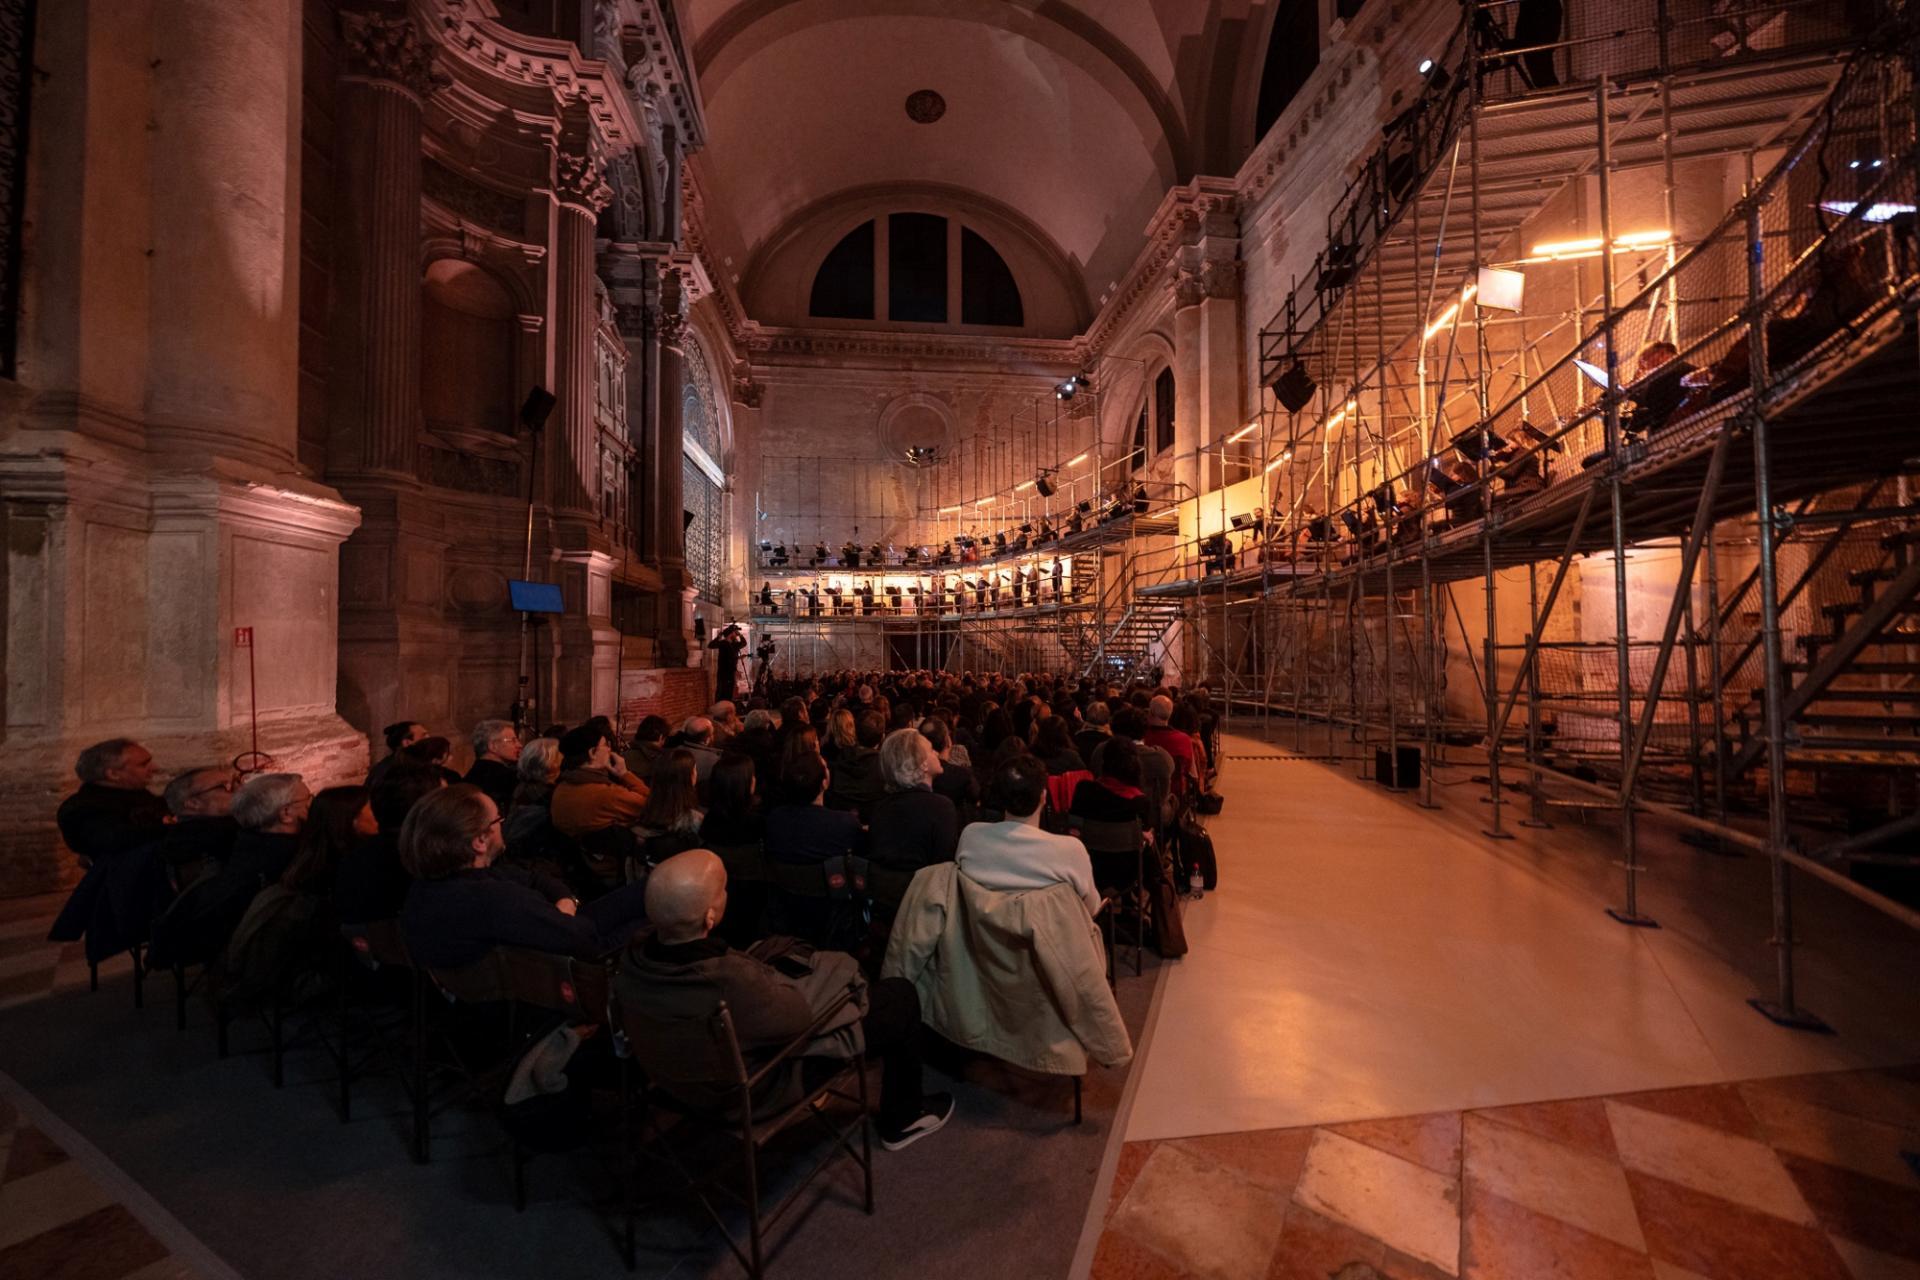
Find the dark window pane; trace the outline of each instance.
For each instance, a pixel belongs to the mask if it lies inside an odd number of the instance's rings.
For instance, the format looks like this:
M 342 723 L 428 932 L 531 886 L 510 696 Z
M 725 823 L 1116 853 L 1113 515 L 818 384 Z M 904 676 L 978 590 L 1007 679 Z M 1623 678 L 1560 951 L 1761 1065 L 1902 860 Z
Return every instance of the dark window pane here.
M 1154 385 L 1155 453 L 1162 452 L 1173 446 L 1175 438 L 1175 380 L 1171 368 L 1161 370 Z
M 899 322 L 945 323 L 947 318 L 947 220 L 942 216 L 919 213 L 897 213 L 889 215 L 889 319 Z
M 875 225 L 870 221 L 850 231 L 822 262 L 812 287 L 808 314 L 819 318 L 874 319 Z
M 1021 297 L 1013 275 L 998 252 L 982 237 L 970 229 L 963 228 L 961 234 L 962 322 L 966 324 L 1016 326 L 1024 324 Z
M 1150 405 L 1143 404 L 1135 424 L 1130 455 L 1130 469 L 1137 469 L 1145 463 L 1147 456 Z
M 1303 87 L 1317 65 L 1319 58 L 1319 0 L 1281 0 L 1281 7 L 1275 18 L 1267 51 L 1256 105 L 1255 142 L 1263 138 L 1288 104 Z

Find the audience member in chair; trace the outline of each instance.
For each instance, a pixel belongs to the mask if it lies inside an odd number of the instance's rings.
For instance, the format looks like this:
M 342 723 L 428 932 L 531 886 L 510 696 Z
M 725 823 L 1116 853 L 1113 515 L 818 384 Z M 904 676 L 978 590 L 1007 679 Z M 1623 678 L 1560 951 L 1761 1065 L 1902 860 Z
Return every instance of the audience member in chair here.
M 774 861 L 798 865 L 813 864 L 854 853 L 864 837 L 856 815 L 824 807 L 824 799 L 828 781 L 828 769 L 818 756 L 794 753 L 784 765 L 775 807 L 767 815 L 765 845 L 767 856 Z
M 950 726 L 946 720 L 937 716 L 930 716 L 920 722 L 918 732 L 926 738 L 941 766 L 932 779 L 931 788 L 935 793 L 945 796 L 953 805 L 961 822 L 970 820 L 980 799 L 980 790 L 976 775 L 970 765 L 956 758 L 962 750 L 954 743 Z
M 74 769 L 82 785 L 61 803 L 56 813 L 56 824 L 65 843 L 81 860 L 83 867 L 148 844 L 159 837 L 168 811 L 163 800 L 148 790 L 155 773 L 153 755 L 132 739 L 118 738 L 98 743 L 80 752 Z
M 251 776 L 232 797 L 232 814 L 240 829 L 226 866 L 182 895 L 154 926 L 155 963 L 196 963 L 220 955 L 259 890 L 280 880 L 295 857 L 313 796 L 298 773 L 267 773 Z
M 589 957 L 602 955 L 624 944 L 644 920 L 644 883 L 623 886 L 582 907 L 559 880 L 520 868 L 494 865 L 504 847 L 500 816 L 492 801 L 476 788 L 462 784 L 436 791 L 418 802 L 405 820 L 400 839 L 401 858 L 412 880 L 400 918 L 409 953 L 417 963 L 432 968 L 456 968 L 475 963 L 498 945 Z
M 654 930 L 642 946 L 627 954 L 615 986 L 621 1004 L 647 1021 L 673 1022 L 710 1017 L 721 1000 L 727 1004 L 741 1048 L 749 1060 L 783 1046 L 807 1030 L 820 1010 L 862 979 L 850 955 L 794 948 L 790 939 L 770 939 L 750 952 L 737 951 L 710 934 L 726 912 L 727 878 L 721 859 L 708 850 L 695 848 L 669 858 L 654 869 L 646 886 L 646 910 Z M 850 1025 L 860 1032 L 866 1053 L 882 1062 L 882 1085 L 876 1125 L 883 1147 L 898 1150 L 942 1128 L 955 1112 L 950 1094 L 922 1094 L 919 1001 L 911 983 L 894 978 L 875 983 L 846 1010 Z
M 649 775 L 655 760 L 665 749 L 665 743 L 670 731 L 670 725 L 662 716 L 648 715 L 641 720 L 627 749 L 625 759 L 627 767 L 639 774 Z
M 883 792 L 878 749 L 886 733 L 886 718 L 875 709 L 859 713 L 855 721 L 855 744 L 850 748 L 842 748 L 831 761 L 832 777 L 826 799 L 829 807 L 857 812 L 863 822 L 870 818 L 873 807 Z
M 1129 741 L 1135 745 L 1140 763 L 1141 785 L 1148 795 L 1151 812 L 1158 817 L 1153 829 L 1162 829 L 1170 821 L 1174 778 L 1177 766 L 1168 751 L 1145 742 L 1148 726 L 1146 714 L 1136 707 L 1123 707 L 1113 715 L 1114 741 Z M 1089 762 L 1096 777 L 1105 771 L 1104 757 L 1107 746 L 1102 746 Z
M 953 801 L 932 787 L 944 768 L 930 743 L 917 729 L 899 729 L 885 737 L 878 754 L 881 775 L 888 789 L 874 807 L 868 838 L 868 856 L 875 865 L 911 872 L 929 864 L 953 860 L 958 840 L 958 817 Z
M 759 844 L 764 834 L 764 820 L 757 808 L 759 777 L 757 761 L 744 754 L 728 751 L 708 780 L 708 805 L 699 830 L 700 845 L 710 848 L 724 848 Z
M 649 782 L 649 798 L 635 822 L 635 832 L 646 848 L 646 860 L 651 863 L 697 845 L 705 813 L 698 803 L 699 772 L 694 753 L 688 748 L 674 748 L 657 760 Z
M 614 753 L 608 733 L 589 723 L 567 733 L 559 742 L 563 766 L 550 803 L 552 824 L 563 834 L 578 839 L 613 826 L 629 826 L 637 821 L 649 795 L 647 785 L 625 769 Z
M 561 772 L 561 758 L 558 740 L 549 738 L 537 738 L 522 747 L 515 769 L 516 782 L 509 798 L 509 804 L 501 809 L 508 815 L 502 833 L 510 848 L 520 841 L 536 838 L 542 830 L 551 828 L 551 800 Z
M 154 920 L 172 895 L 159 845 L 164 833 L 165 803 L 145 789 L 153 776 L 153 756 L 132 740 L 116 738 L 82 750 L 74 766 L 83 785 L 58 808 L 57 824 L 70 849 L 80 856 L 86 872 L 50 929 L 48 941 L 65 942 L 86 939 L 86 959 L 93 965 L 146 940 Z
M 371 806 L 369 790 L 363 786 L 341 786 L 324 789 L 313 798 L 299 840 L 296 854 L 278 881 L 290 891 L 330 900 L 333 896 L 339 869 L 354 850 L 378 837 L 379 828 Z
M 517 731 L 510 721 L 498 719 L 481 720 L 474 728 L 472 739 L 476 759 L 463 780 L 487 793 L 502 813 L 508 811 L 518 779 L 516 766 L 522 747 Z
M 411 882 L 400 857 L 399 840 L 407 816 L 418 801 L 444 788 L 446 784 L 438 771 L 419 767 L 400 767 L 388 772 L 381 784 L 372 790 L 370 802 L 377 830 L 374 838 L 357 844 L 342 855 L 334 874 L 334 906 L 337 919 L 344 924 L 360 924 L 397 918 Z
M 990 791 L 1006 815 L 1001 822 L 971 824 L 961 832 L 955 859 L 963 876 L 984 888 L 1008 892 L 1040 888 L 1057 883 L 1070 884 L 1093 917 L 1103 907 L 1085 847 L 1073 837 L 1046 832 L 1040 828 L 1047 776 L 1044 764 L 1030 753 L 1012 756 L 997 768 Z
M 237 782 L 229 766 L 204 766 L 178 774 L 163 792 L 172 819 L 160 835 L 159 850 L 176 890 L 216 871 L 228 861 L 239 829 L 230 812 Z
M 370 790 L 376 788 L 392 768 L 403 759 L 403 749 L 423 740 L 430 735 L 425 725 L 415 721 L 405 720 L 387 725 L 382 732 L 388 754 L 371 767 L 364 783 Z

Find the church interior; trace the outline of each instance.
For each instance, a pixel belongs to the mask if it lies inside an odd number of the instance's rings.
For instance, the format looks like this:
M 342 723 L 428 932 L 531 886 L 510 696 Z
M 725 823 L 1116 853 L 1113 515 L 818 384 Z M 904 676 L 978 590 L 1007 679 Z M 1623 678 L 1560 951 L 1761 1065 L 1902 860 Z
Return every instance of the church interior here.
M 1012 1276 L 1107 1280 L 1920 1280 L 1920 3 L 1893 0 L 0 0 L 0 1278 Z

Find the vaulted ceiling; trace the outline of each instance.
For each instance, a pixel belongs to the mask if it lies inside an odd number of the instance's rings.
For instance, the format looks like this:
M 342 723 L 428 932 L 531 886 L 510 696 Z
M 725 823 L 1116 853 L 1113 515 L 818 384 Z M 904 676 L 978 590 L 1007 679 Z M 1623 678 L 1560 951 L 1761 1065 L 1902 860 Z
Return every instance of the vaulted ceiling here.
M 1096 301 L 1123 274 L 1141 246 L 1143 231 L 1166 189 L 1201 170 L 1226 165 L 1219 124 L 1247 75 L 1246 45 L 1262 0 L 687 0 L 680 11 L 708 116 L 708 141 L 699 162 L 709 195 L 709 219 L 719 219 L 745 262 L 807 210 L 845 191 L 890 183 L 923 188 L 934 183 L 975 193 L 1025 216 L 1081 277 L 1087 298 Z M 946 112 L 934 123 L 917 123 L 905 109 L 908 96 L 928 88 L 942 96 Z

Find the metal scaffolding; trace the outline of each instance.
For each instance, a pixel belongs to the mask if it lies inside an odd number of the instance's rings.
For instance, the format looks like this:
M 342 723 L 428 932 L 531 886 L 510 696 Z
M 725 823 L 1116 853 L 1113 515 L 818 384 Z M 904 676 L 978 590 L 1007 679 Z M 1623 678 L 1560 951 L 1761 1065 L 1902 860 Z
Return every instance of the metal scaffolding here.
M 1383 778 L 1432 794 L 1434 768 L 1467 752 L 1486 767 L 1489 836 L 1503 838 L 1516 792 L 1537 826 L 1561 803 L 1614 812 L 1623 878 L 1615 919 L 1644 927 L 1635 821 L 1647 814 L 1771 858 L 1778 990 L 1761 1010 L 1788 1026 L 1818 1026 L 1794 995 L 1791 869 L 1816 876 L 1915 926 L 1920 913 L 1873 888 L 1874 875 L 1920 862 L 1885 845 L 1920 829 L 1920 513 L 1911 491 L 1920 247 L 1915 244 L 1915 35 L 1908 5 L 1885 5 L 1871 26 L 1836 4 L 1732 2 L 1608 6 L 1608 28 L 1521 50 L 1502 35 L 1511 0 L 1470 5 L 1448 51 L 1329 217 L 1326 244 L 1261 338 L 1261 427 L 1206 447 L 1220 483 L 1194 500 L 1176 545 L 1156 547 L 1136 571 L 1136 608 L 1178 606 L 1191 682 L 1208 681 L 1235 712 L 1291 722 L 1299 749 L 1352 758 L 1385 751 Z M 1635 365 L 1636 351 L 1671 343 L 1669 375 Z M 1738 190 L 1703 212 L 1704 189 L 1741 167 Z M 1398 772 L 1402 747 L 1420 749 L 1418 778 Z

